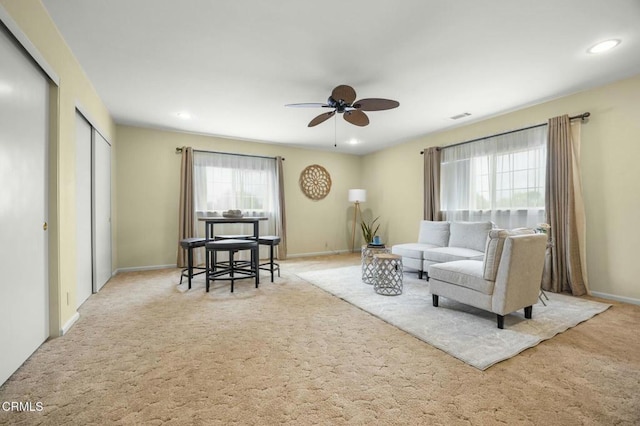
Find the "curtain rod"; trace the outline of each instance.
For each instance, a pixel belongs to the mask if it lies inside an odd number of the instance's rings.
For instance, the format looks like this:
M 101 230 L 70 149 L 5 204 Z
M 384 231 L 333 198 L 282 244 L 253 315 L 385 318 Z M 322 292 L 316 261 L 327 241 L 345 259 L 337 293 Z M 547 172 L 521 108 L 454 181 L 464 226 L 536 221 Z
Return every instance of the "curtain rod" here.
M 260 156 L 256 155 L 244 154 L 240 154 L 224 152 L 215 151 L 199 150 L 193 150 L 194 152 L 209 153 L 217 154 L 230 155 L 248 157 L 259 158 L 272 159 L 276 160 L 276 157 Z M 177 147 L 175 152 L 178 154 L 182 153 L 183 149 L 182 147 Z M 285 159 L 283 156 L 282 160 L 284 161 Z
M 517 132 L 531 129 L 548 125 L 548 123 L 542 123 L 540 124 L 534 125 L 527 127 L 487 136 L 482 137 L 449 145 L 436 148 L 439 150 L 449 148 L 466 144 L 486 139 L 505 135 Z M 574 116 L 569 117 L 570 120 L 580 119 L 583 121 L 589 117 L 590 117 L 590 112 L 585 112 L 585 113 Z M 425 151 L 420 151 L 420 154 L 423 155 Z

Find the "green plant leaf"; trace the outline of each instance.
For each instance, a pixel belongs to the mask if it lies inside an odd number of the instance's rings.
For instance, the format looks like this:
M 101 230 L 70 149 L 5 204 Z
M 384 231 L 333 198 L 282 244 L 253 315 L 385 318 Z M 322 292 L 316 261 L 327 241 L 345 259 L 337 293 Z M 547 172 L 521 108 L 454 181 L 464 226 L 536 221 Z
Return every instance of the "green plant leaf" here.
M 368 223 L 364 221 L 360 222 L 363 238 L 367 244 L 372 242 L 373 238 L 376 234 L 380 227 L 379 223 L 374 229 L 374 226 L 380 217 L 377 217 Z

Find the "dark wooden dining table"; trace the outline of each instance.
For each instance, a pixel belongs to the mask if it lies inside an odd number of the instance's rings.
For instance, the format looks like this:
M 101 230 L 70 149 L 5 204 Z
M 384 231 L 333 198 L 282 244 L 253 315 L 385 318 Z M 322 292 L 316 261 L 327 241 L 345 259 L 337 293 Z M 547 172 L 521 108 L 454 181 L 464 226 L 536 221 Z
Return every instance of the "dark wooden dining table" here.
M 214 239 L 215 235 L 214 228 L 216 224 L 253 224 L 253 238 L 258 239 L 259 237 L 259 222 L 269 219 L 263 216 L 251 216 L 235 217 L 213 216 L 198 217 L 198 221 L 205 221 L 205 236 L 207 240 Z

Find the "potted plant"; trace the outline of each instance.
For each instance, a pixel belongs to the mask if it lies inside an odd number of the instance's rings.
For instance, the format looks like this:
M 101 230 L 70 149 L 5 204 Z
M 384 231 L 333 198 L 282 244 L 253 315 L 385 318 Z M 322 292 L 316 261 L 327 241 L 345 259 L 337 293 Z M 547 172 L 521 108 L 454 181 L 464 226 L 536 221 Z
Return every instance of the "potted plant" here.
M 362 233 L 364 241 L 368 244 L 372 243 L 375 236 L 380 226 L 380 224 L 375 225 L 379 218 L 377 217 L 369 222 L 362 221 L 361 224 Z

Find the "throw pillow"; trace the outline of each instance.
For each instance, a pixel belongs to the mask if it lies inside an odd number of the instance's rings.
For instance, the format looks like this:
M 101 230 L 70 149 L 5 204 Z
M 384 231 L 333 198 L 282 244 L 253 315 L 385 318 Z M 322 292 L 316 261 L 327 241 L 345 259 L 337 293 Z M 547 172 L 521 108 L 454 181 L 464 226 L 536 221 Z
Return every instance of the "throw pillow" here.
M 493 223 L 489 221 L 485 222 L 452 222 L 450 228 L 449 246 L 454 247 L 467 248 L 483 252 L 485 248 L 488 233 L 493 227 Z
M 435 245 L 441 247 L 445 247 L 449 244 L 450 228 L 450 223 L 445 221 L 429 221 L 423 220 L 420 224 L 420 229 L 418 239 L 418 243 Z

